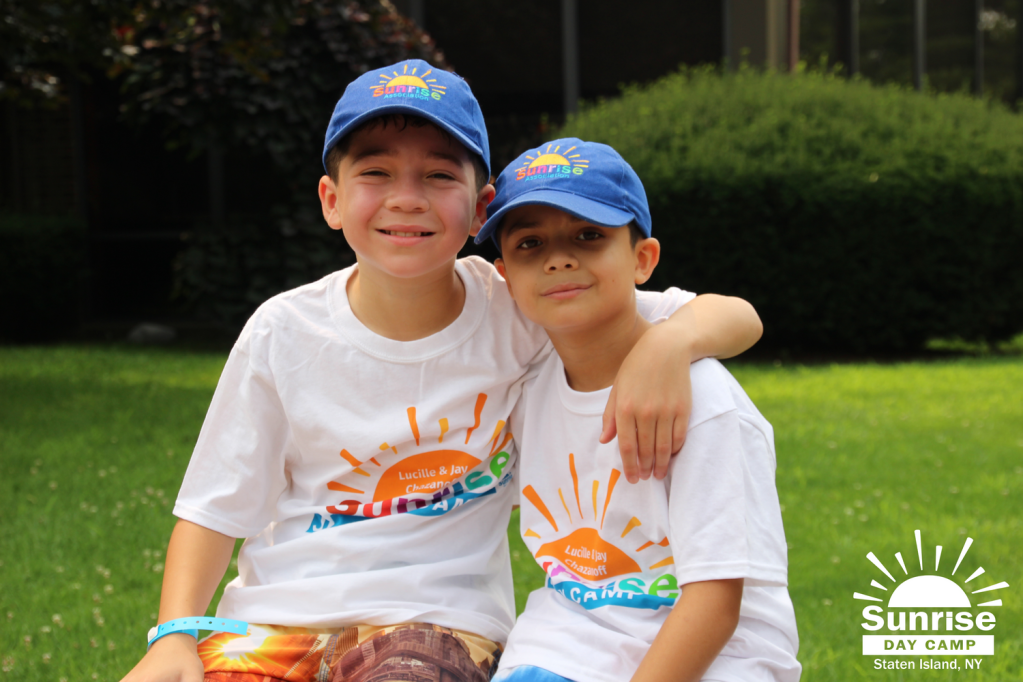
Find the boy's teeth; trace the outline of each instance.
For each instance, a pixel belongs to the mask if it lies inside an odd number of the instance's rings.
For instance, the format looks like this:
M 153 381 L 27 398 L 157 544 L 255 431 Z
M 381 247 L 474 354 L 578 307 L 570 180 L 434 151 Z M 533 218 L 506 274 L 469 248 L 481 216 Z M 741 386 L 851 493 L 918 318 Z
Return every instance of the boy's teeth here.
M 389 231 L 385 231 L 385 233 L 392 236 L 408 237 L 412 237 L 423 236 L 430 233 L 420 232 L 411 232 Z

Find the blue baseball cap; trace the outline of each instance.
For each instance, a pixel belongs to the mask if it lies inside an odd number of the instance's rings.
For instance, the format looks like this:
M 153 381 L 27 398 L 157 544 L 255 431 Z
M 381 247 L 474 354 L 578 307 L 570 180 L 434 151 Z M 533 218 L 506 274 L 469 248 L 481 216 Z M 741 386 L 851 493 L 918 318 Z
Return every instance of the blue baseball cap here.
M 419 116 L 428 120 L 452 135 L 471 152 L 479 155 L 490 174 L 490 155 L 487 131 L 481 110 L 467 83 L 456 74 L 435 68 L 425 61 L 413 59 L 365 73 L 347 86 L 344 93 L 337 103 L 327 129 L 322 160 L 327 172 L 327 156 L 331 148 L 343 137 L 367 120 L 388 114 L 401 113 Z
M 627 162 L 612 147 L 599 143 L 583 141 L 577 138 L 563 138 L 545 144 L 524 153 L 504 169 L 496 181 L 496 196 L 488 207 L 488 219 L 474 241 L 479 244 L 489 237 L 500 247 L 494 235 L 507 213 L 516 207 L 535 204 L 551 206 L 599 226 L 620 227 L 635 222 L 645 238 L 651 236 L 652 225 L 646 194 L 639 177 Z

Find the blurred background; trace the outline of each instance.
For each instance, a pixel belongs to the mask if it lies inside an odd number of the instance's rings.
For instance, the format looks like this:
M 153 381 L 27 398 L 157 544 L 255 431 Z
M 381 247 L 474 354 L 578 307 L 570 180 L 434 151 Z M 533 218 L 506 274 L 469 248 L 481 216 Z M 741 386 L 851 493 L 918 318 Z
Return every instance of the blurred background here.
M 902 353 L 966 343 L 994 349 L 1023 332 L 1023 134 L 1015 107 L 1023 88 L 1023 19 L 1019 0 L 646 0 L 634 4 L 605 0 L 423 0 L 339 2 L 324 0 L 144 0 L 1 0 L 0 24 L 0 339 L 15 343 L 89 339 L 169 342 L 172 338 L 229 342 L 251 312 L 267 297 L 353 263 L 354 255 L 321 221 L 316 193 L 323 132 L 334 103 L 348 82 L 366 70 L 413 56 L 456 71 L 470 82 L 488 120 L 495 173 L 524 149 L 560 135 L 576 134 L 615 144 L 640 172 L 650 195 L 657 235 L 670 246 L 654 284 L 741 295 L 755 303 L 768 328 L 762 346 L 770 352 Z M 468 245 L 465 253 L 495 254 Z

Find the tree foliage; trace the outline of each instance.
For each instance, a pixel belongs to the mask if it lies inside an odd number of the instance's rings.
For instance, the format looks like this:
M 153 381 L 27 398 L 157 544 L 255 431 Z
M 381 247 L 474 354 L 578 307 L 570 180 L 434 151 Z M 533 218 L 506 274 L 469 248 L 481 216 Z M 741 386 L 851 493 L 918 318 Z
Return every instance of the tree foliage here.
M 61 104 L 66 98 L 69 79 L 87 80 L 97 76 L 117 79 L 122 85 L 121 111 L 132 124 L 156 123 L 166 134 L 169 143 L 199 152 L 209 147 L 244 145 L 268 150 L 279 168 L 289 173 L 316 156 L 331 108 L 348 82 L 367 70 L 408 58 L 422 58 L 443 68 L 447 65 L 430 38 L 385 0 L 222 0 L 214 3 L 191 0 L 4 0 L 0 21 L 0 96 L 23 105 Z
M 128 61 L 129 55 L 121 51 L 121 40 L 131 19 L 130 4 L 112 0 L 4 0 L 0 5 L 0 97 L 24 107 L 43 106 L 56 106 L 66 101 L 68 79 L 88 80 L 93 72 L 116 74 Z
M 137 122 L 159 121 L 173 142 L 199 151 L 213 144 L 224 146 L 242 145 L 268 150 L 279 167 L 289 173 L 317 160 L 329 114 L 347 83 L 365 71 L 408 58 L 421 58 L 443 67 L 444 59 L 429 37 L 384 0 L 333 2 L 326 0 L 238 0 L 208 4 L 192 0 L 164 0 L 136 10 L 131 31 L 124 35 L 122 49 L 131 54 L 131 64 L 125 78 L 123 112 Z

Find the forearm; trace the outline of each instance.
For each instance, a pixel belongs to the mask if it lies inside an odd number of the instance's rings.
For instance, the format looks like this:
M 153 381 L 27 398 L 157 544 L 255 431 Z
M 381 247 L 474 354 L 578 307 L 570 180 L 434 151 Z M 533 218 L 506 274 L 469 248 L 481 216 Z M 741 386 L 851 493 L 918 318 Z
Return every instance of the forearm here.
M 233 552 L 235 539 L 185 520 L 178 520 L 168 545 L 162 589 L 159 619 L 160 623 L 178 618 L 204 615 L 215 592 L 225 573 Z
M 697 682 L 730 639 L 736 627 L 741 602 L 743 579 L 691 583 L 685 586 L 679 599 L 662 627 L 631 681 L 636 682 Z
M 236 539 L 187 521 L 179 520 L 172 533 L 167 552 L 158 621 L 162 623 L 179 618 L 201 616 L 205 614 L 211 600 L 225 573 L 233 552 Z
M 233 551 L 235 539 L 186 521 L 179 520 L 172 534 L 167 553 L 158 622 L 163 623 L 177 618 L 203 616 L 225 572 Z M 172 633 L 155 642 L 138 664 L 123 678 L 121 682 L 202 682 L 205 670 L 197 652 L 197 639 L 186 633 Z
M 753 306 L 741 298 L 709 294 L 704 294 L 697 297 L 674 313 L 665 324 L 671 325 L 688 346 L 692 362 L 706 357 L 727 358 L 738 355 L 752 347 L 760 338 L 763 332 L 762 323 Z

